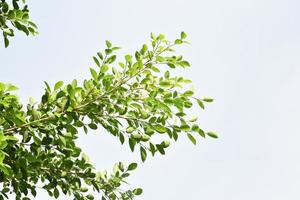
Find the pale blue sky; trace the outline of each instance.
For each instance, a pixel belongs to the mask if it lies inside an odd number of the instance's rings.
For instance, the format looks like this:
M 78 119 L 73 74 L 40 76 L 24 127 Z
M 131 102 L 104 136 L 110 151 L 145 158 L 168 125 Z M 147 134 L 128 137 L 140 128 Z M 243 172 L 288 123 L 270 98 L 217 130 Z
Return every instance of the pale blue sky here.
M 300 135 L 299 121 L 300 117 L 300 39 L 299 12 L 300 2 L 296 0 L 214 0 L 208 1 L 184 0 L 112 0 L 108 1 L 92 0 L 83 1 L 75 0 L 33 1 L 29 2 L 33 18 L 39 26 L 40 36 L 27 38 L 21 34 L 11 41 L 11 46 L 7 49 L 0 48 L 1 81 L 14 83 L 20 87 L 19 95 L 24 103 L 30 95 L 38 99 L 43 90 L 43 81 L 54 82 L 60 80 L 85 79 L 89 74 L 88 69 L 92 64 L 91 56 L 103 48 L 104 41 L 108 39 L 123 47 L 122 53 L 132 52 L 148 39 L 150 32 L 161 32 L 174 39 L 183 29 L 188 33 L 192 45 L 180 49 L 192 64 L 191 68 L 182 72 L 194 81 L 197 95 L 211 95 L 217 100 L 204 112 L 198 110 L 201 124 L 205 129 L 219 131 L 220 140 L 203 139 L 196 148 L 184 137 L 169 149 L 166 156 L 158 156 L 154 159 L 150 159 L 135 172 L 130 179 L 131 185 L 144 187 L 144 195 L 138 199 L 149 200 L 261 200 L 300 200 L 300 149 L 299 145 Z M 81 137 L 79 142 L 99 169 L 110 168 L 115 162 L 122 161 L 126 162 L 139 161 L 139 155 L 130 153 L 127 147 L 120 146 L 118 140 L 110 136 L 102 130 L 85 137 Z M 42 192 L 36 199 L 51 199 Z

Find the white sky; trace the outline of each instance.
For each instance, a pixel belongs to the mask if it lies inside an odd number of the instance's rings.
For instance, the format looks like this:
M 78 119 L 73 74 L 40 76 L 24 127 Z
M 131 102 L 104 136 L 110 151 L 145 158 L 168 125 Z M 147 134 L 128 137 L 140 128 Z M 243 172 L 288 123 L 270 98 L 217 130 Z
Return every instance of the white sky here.
M 174 39 L 182 30 L 187 31 L 191 45 L 181 50 L 192 64 L 192 68 L 182 72 L 194 81 L 197 96 L 209 95 L 217 99 L 205 112 L 198 110 L 201 124 L 205 129 L 217 131 L 221 138 L 217 140 L 207 139 L 203 140 L 195 147 L 185 137 L 181 137 L 180 141 L 168 149 L 166 156 L 158 156 L 154 159 L 150 159 L 135 172 L 130 179 L 132 186 L 141 186 L 144 190 L 144 195 L 137 199 L 150 200 L 200 200 L 296 200 L 300 199 L 300 151 L 299 142 L 300 96 L 299 92 L 300 82 L 300 25 L 300 2 L 296 0 L 212 0 L 208 1 L 184 0 L 122 0 L 99 1 L 95 0 L 80 1 L 78 0 L 33 1 L 29 2 L 33 19 L 39 24 L 40 36 L 27 38 L 21 34 L 11 41 L 11 46 L 7 49 L 0 48 L 0 57 L 1 81 L 14 83 L 20 87 L 19 95 L 24 103 L 30 95 L 38 99 L 43 90 L 43 81 L 54 82 L 60 80 L 70 81 L 74 78 L 83 79 L 89 76 L 88 68 L 92 65 L 92 56 L 104 47 L 104 41 L 108 39 L 123 47 L 122 52 L 131 52 L 148 40 L 150 32 L 161 32 Z M 86 137 L 82 137 L 79 142 L 99 169 L 110 168 L 115 162 L 122 161 L 126 162 L 139 161 L 139 154 L 132 154 L 127 146 L 119 146 L 119 141 L 101 130 Z M 36 199 L 51 199 L 42 192 Z

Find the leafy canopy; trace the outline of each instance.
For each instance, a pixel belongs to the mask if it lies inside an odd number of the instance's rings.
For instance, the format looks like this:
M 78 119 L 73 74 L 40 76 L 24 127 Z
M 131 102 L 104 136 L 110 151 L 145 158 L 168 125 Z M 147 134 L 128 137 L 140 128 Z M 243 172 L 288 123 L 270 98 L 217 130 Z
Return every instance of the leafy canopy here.
M 84 80 L 83 84 L 78 84 L 76 79 L 69 84 L 59 81 L 52 87 L 45 81 L 45 92 L 40 102 L 35 102 L 32 98 L 25 108 L 20 103 L 14 92 L 17 88 L 13 85 L 0 82 L 0 200 L 10 198 L 10 194 L 14 194 L 16 200 L 29 200 L 37 195 L 37 189 L 46 190 L 51 197 L 58 198 L 62 193 L 79 200 L 91 200 L 100 196 L 104 200 L 114 199 L 130 200 L 144 191 L 140 188 L 130 189 L 121 189 L 123 184 L 132 171 L 137 168 L 137 163 L 132 163 L 127 166 L 120 162 L 115 165 L 110 173 L 106 171 L 98 172 L 76 143 L 79 133 L 82 129 L 87 134 L 91 129 L 96 130 L 101 127 L 133 151 L 139 151 L 142 162 L 147 159 L 148 155 L 165 154 L 165 149 L 181 135 L 185 135 L 195 145 L 197 136 L 217 138 L 216 133 L 203 131 L 197 123 L 197 118 L 190 118 L 187 114 L 188 110 L 196 103 L 203 110 L 206 104 L 213 101 L 211 97 L 196 98 L 193 91 L 185 88 L 191 81 L 180 76 L 172 76 L 171 71 L 179 67 L 186 68 L 191 65 L 179 55 L 175 54 L 174 47 L 186 43 L 186 35 L 183 31 L 179 38 L 172 42 L 168 41 L 163 34 L 155 35 L 151 33 L 151 40 L 149 45 L 145 44 L 132 55 L 125 55 L 117 64 L 117 57 L 115 53 L 119 48 L 106 41 L 106 49 L 93 57 L 96 67 L 90 68 L 91 78 Z M 9 37 L 14 36 L 16 30 L 33 35 L 37 34 L 37 26 L 29 20 L 29 11 L 24 1 L 14 0 L 8 1 L 0 0 L 0 28 L 3 33 L 5 47 L 9 46 Z

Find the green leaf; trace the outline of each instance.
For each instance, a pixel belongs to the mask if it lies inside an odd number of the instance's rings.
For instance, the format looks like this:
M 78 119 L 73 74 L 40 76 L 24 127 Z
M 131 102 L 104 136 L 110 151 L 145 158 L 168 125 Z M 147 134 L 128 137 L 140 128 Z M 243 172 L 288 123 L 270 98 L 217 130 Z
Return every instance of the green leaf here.
M 2 1 L 2 9 L 3 13 L 7 13 L 9 9 L 9 8 L 8 4 L 4 1 L 3 3 Z
M 215 100 L 211 97 L 205 96 L 207 97 L 203 97 L 202 100 L 209 103 L 214 101 Z
M 95 57 L 93 57 L 93 59 L 97 66 L 100 67 L 100 63 L 98 59 Z
M 107 65 L 103 65 L 100 70 L 101 73 L 104 73 L 108 71 L 109 70 L 109 66 Z
M 190 67 L 190 63 L 187 61 L 180 61 L 179 64 L 180 65 L 183 67 Z
M 6 84 L 6 91 L 14 91 L 19 89 L 15 86 L 11 84 Z
M 170 87 L 172 84 L 168 81 L 160 81 L 159 85 L 162 87 Z
M 125 58 L 126 62 L 131 62 L 132 60 L 132 56 L 130 55 L 126 55 Z
M 50 94 L 51 90 L 51 89 L 49 85 L 45 80 L 44 83 L 46 85 L 46 89 Z
M 155 155 L 156 149 L 155 145 L 150 142 L 149 144 L 150 148 L 150 151 L 153 157 Z
M 110 64 L 114 62 L 116 59 L 116 55 L 112 55 L 114 56 L 109 57 L 106 62 L 106 63 Z
M 10 19 L 14 19 L 16 16 L 14 11 L 12 10 L 10 10 L 8 14 L 8 18 Z
M 112 45 L 110 41 L 106 40 L 106 42 L 105 40 L 107 48 L 111 48 Z
M 128 169 L 126 170 L 130 171 L 135 170 L 137 167 L 138 166 L 137 163 L 131 163 L 128 167 Z
M 59 81 L 55 84 L 54 89 L 55 90 L 57 90 L 63 86 L 63 81 Z
M 129 138 L 128 142 L 129 140 L 129 145 L 132 152 L 133 152 L 136 144 L 136 141 L 134 139 L 130 138 Z
M 166 140 L 162 142 L 161 145 L 165 148 L 169 147 L 170 143 L 171 142 Z
M 218 139 L 218 135 L 214 132 L 210 132 L 212 131 L 206 133 L 206 134 L 211 137 L 216 139 L 217 137 Z
M 5 136 L 6 141 L 7 140 L 14 141 L 19 141 L 19 139 L 14 136 Z
M 102 60 L 104 59 L 102 52 L 101 54 L 101 52 L 97 52 L 97 54 L 101 61 Z
M 170 73 L 171 72 L 167 71 L 164 73 L 164 77 L 167 79 L 169 79 L 170 75 Z
M 199 135 L 205 138 L 205 132 L 201 129 L 199 128 L 197 132 L 199 133 Z
M 30 18 L 29 17 L 28 13 L 26 13 L 22 16 L 22 20 L 26 21 Z
M 57 199 L 59 196 L 59 192 L 57 188 L 55 188 L 53 193 L 55 198 Z
M 139 140 L 143 137 L 142 136 L 141 134 L 136 134 L 132 135 L 133 138 L 137 140 Z
M 183 93 L 185 94 L 182 95 L 187 96 L 193 96 L 194 92 L 190 90 L 189 90 Z
M 145 149 L 141 146 L 140 149 L 140 153 L 142 161 L 145 162 L 145 161 L 147 157 L 147 153 Z
M 105 49 L 105 54 L 108 55 L 112 53 L 113 52 L 112 49 Z
M 190 122 L 196 122 L 198 119 L 198 117 L 194 117 L 189 120 L 187 121 Z
M 153 66 L 151 68 L 152 71 L 159 73 L 160 71 L 157 67 Z
M 184 124 L 180 126 L 180 128 L 181 130 L 186 132 L 189 131 L 190 131 L 190 127 L 186 124 Z
M 205 109 L 205 107 L 202 101 L 198 99 L 196 100 L 200 108 Z
M 128 127 L 126 130 L 127 133 L 131 133 L 136 129 L 133 127 Z
M 146 135 L 142 135 L 141 141 L 142 140 L 144 142 L 149 141 L 150 140 L 150 136 Z
M 92 68 L 90 68 L 90 72 L 93 78 L 93 79 L 97 81 L 98 79 L 98 75 L 96 71 Z
M 66 147 L 66 141 L 64 137 L 63 136 L 59 136 L 60 140 L 64 147 L 65 145 Z
M 35 136 L 33 136 L 34 143 L 39 146 L 40 144 L 41 146 L 41 142 L 39 138 Z
M 4 37 L 4 43 L 6 49 L 9 45 L 9 41 L 7 37 Z
M 184 42 L 180 39 L 176 39 L 174 43 L 177 44 L 182 44 Z
M 10 173 L 8 166 L 4 165 L 1 165 L 0 163 L 0 171 L 7 175 L 11 174 Z
M 88 188 L 86 187 L 84 187 L 79 190 L 84 193 L 88 191 Z
M 158 132 L 159 133 L 165 133 L 167 130 L 168 129 L 163 126 L 158 124 L 159 125 L 153 125 L 154 130 Z
M 94 198 L 94 196 L 90 194 L 85 197 L 89 200 L 93 200 Z
M 167 65 L 171 68 L 176 68 L 176 66 L 172 63 L 168 63 Z
M 195 145 L 196 145 L 196 140 L 193 135 L 192 135 L 189 133 L 187 133 L 187 135 L 190 141 Z
M 92 129 L 95 130 L 98 128 L 96 124 L 95 123 L 91 123 L 87 125 Z
M 143 56 L 148 49 L 148 46 L 145 44 L 144 44 L 140 52 Z
M 164 147 L 162 145 L 158 144 L 157 143 L 156 147 L 159 152 L 163 155 L 165 155 Z
M 185 39 L 187 36 L 188 35 L 184 32 L 181 32 L 181 40 Z
M 138 195 L 137 196 L 142 194 L 143 192 L 144 191 L 140 188 L 135 189 L 133 191 L 134 195 Z

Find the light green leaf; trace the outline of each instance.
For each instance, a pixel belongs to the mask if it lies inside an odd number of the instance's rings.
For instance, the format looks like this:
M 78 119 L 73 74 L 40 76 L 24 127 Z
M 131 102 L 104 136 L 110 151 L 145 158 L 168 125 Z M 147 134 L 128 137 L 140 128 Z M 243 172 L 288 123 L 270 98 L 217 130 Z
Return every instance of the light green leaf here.
M 194 92 L 190 90 L 189 90 L 183 93 L 185 94 L 182 95 L 187 96 L 193 96 Z
M 98 75 L 96 71 L 92 68 L 90 68 L 90 71 L 92 76 L 94 80 L 98 80 Z
M 59 81 L 55 84 L 54 89 L 55 90 L 57 90 L 63 86 L 63 81 Z
M 127 133 L 131 133 L 136 129 L 133 127 L 128 127 L 126 130 Z
M 188 35 L 184 32 L 181 32 L 181 38 L 182 40 L 186 38 L 187 36 Z
M 159 125 L 153 125 L 154 130 L 158 132 L 159 133 L 165 133 L 167 130 L 168 129 L 163 126 L 158 124 Z

